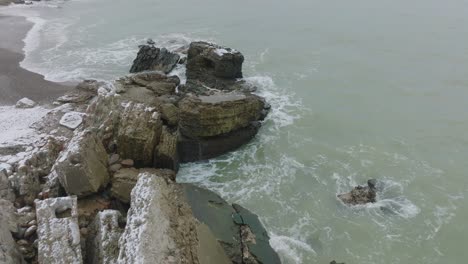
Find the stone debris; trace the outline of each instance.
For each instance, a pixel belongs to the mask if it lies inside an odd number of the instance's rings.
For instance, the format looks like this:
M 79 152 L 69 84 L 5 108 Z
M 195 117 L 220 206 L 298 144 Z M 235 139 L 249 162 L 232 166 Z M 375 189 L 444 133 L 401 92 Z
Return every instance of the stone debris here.
M 37 231 L 39 240 L 38 245 L 38 259 L 39 263 L 58 264 L 68 263 L 73 264 L 82 264 L 82 259 L 80 241 L 80 234 L 78 222 L 77 200 L 76 196 L 68 197 L 52 198 L 40 201 L 36 201 L 36 208 L 38 227 Z
M 25 98 L 20 99 L 15 105 L 16 108 L 23 108 L 21 109 L 28 108 L 32 108 L 36 106 L 36 102 L 30 99 L 25 97 Z
M 0 199 L 0 263 L 17 264 L 24 263 L 22 256 L 18 250 L 16 246 L 15 241 L 12 236 L 11 232 L 16 232 L 17 228 L 16 224 L 16 220 L 14 214 L 14 208 L 11 202 L 6 200 Z
M 59 122 L 60 124 L 61 125 L 73 130 L 74 130 L 80 126 L 82 124 L 83 120 L 83 115 L 85 114 L 78 112 L 68 112 L 63 115 Z

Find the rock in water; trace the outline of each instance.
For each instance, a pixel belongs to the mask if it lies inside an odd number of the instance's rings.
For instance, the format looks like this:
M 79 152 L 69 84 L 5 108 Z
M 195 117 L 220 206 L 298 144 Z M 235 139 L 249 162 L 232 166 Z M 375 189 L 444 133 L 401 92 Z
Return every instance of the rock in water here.
M 369 186 L 356 186 L 351 192 L 338 195 L 338 198 L 342 200 L 345 204 L 352 205 L 364 204 L 371 203 L 375 203 L 376 201 L 376 180 L 372 179 L 367 181 L 368 185 Z
M 192 42 L 188 51 L 187 64 L 187 69 L 186 73 L 188 82 L 201 83 L 211 88 L 222 89 L 235 83 L 236 79 L 243 77 L 242 72 L 242 65 L 244 61 L 244 56 L 238 51 L 228 48 L 205 42 Z
M 108 156 L 101 142 L 93 132 L 86 130 L 75 135 L 69 143 L 66 150 L 61 153 L 54 167 L 59 177 L 59 181 L 69 195 L 85 196 L 96 192 L 106 186 L 109 181 L 109 176 L 107 168 Z
M 210 96 L 186 97 L 179 103 L 180 115 L 179 125 L 181 133 L 185 136 L 191 138 L 208 137 L 222 135 L 248 126 L 251 122 L 259 120 L 263 109 L 265 105 L 264 100 L 257 96 L 251 94 L 247 95 L 240 93 L 220 93 Z
M 82 259 L 80 241 L 80 233 L 78 224 L 77 197 L 61 197 L 59 198 L 52 198 L 40 201 L 36 200 L 36 207 L 38 227 L 37 231 L 39 240 L 38 247 L 38 263 L 59 264 L 67 263 L 74 264 L 82 264 Z
M 31 99 L 24 97 L 26 98 L 23 98 L 18 101 L 17 102 L 15 106 L 17 108 L 21 108 L 23 109 L 28 108 L 32 108 L 37 104 L 32 100 Z
M 141 46 L 136 58 L 133 62 L 133 64 L 130 70 L 130 73 L 135 73 L 145 71 L 161 71 L 167 74 L 176 66 L 180 58 L 178 54 L 171 52 L 164 48 L 161 49 L 154 47 L 152 43 L 151 45 L 143 45 Z

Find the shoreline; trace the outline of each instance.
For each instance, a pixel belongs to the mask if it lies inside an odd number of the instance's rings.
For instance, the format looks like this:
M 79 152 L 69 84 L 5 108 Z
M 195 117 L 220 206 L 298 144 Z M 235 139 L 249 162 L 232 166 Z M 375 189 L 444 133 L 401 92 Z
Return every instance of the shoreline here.
M 5 30 L 0 31 L 0 39 L 5 40 L 0 43 L 0 95 L 0 105 L 14 105 L 20 99 L 26 97 L 31 99 L 40 104 L 46 104 L 50 103 L 55 99 L 70 90 L 71 86 L 67 84 L 51 82 L 44 79 L 44 76 L 27 70 L 21 67 L 20 63 L 25 57 L 23 50 L 25 44 L 23 40 L 32 27 L 32 23 L 28 22 L 25 17 L 4 15 L 0 14 L 0 23 Z

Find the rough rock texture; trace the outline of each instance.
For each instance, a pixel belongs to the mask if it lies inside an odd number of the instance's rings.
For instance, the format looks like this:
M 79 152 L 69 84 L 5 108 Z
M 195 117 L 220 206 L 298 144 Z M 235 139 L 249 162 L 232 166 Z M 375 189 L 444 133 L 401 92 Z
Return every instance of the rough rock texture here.
M 165 103 L 161 105 L 160 104 L 159 110 L 161 113 L 161 118 L 170 126 L 177 126 L 177 125 L 179 121 L 179 109 L 174 104 L 170 103 Z
M 111 191 L 111 195 L 116 198 L 125 203 L 130 203 L 130 195 L 133 188 L 138 180 L 139 170 L 134 168 L 125 168 L 116 172 L 113 176 L 111 181 L 112 183 Z
M 199 263 L 197 256 L 197 239 L 195 222 L 187 205 L 178 199 L 178 192 L 174 186 L 174 183 L 168 182 L 163 178 L 148 172 L 141 174 L 138 181 L 132 192 L 131 205 L 127 218 L 127 224 L 119 243 L 121 249 L 119 253 L 118 263 L 138 263 L 142 264 L 149 263 Z
M 59 121 L 60 125 L 64 126 L 72 130 L 76 129 L 77 128 L 82 124 L 83 120 L 83 113 L 73 111 L 71 112 L 65 113 Z
M 16 222 L 14 215 L 14 208 L 11 202 L 6 200 L 0 199 L 0 263 L 10 264 L 17 264 L 24 263 L 21 255 L 16 248 L 16 244 L 12 236 L 11 232 L 16 232 L 17 227 Z
M 154 149 L 157 144 L 158 143 L 162 128 L 162 122 L 158 113 L 155 108 L 143 104 L 128 102 L 130 103 L 125 104 L 124 109 L 122 112 L 118 130 L 117 141 L 118 151 L 122 159 L 133 159 L 137 167 L 151 166 L 153 162 Z
M 113 210 L 105 210 L 97 214 L 94 221 L 89 228 L 90 233 L 87 240 L 87 259 L 86 263 L 93 264 L 112 264 L 117 263 L 117 260 L 119 252 L 119 247 L 118 242 L 123 230 L 120 226 L 121 218 L 122 217 L 119 211 Z
M 206 86 L 217 89 L 222 89 L 232 85 L 236 80 L 238 78 L 242 78 L 242 64 L 244 60 L 244 56 L 239 52 L 232 49 L 205 42 L 192 42 L 188 51 L 187 66 L 187 71 L 186 73 L 188 82 Z
M 161 135 L 159 144 L 157 146 L 155 151 L 154 166 L 158 168 L 163 168 L 172 170 L 177 172 L 179 168 L 179 158 L 177 146 L 178 142 L 178 131 L 171 131 L 168 127 L 164 126 L 162 130 L 162 134 Z
M 162 169 L 143 169 L 139 170 L 132 168 L 122 169 L 115 173 L 112 179 L 111 195 L 116 198 L 125 203 L 130 203 L 131 193 L 132 190 L 135 186 L 141 173 L 146 172 L 151 173 L 165 179 L 175 180 L 175 174 L 172 170 Z
M 15 200 L 15 195 L 12 188 L 11 189 L 10 183 L 8 179 L 6 170 L 2 169 L 0 169 L 0 199 L 4 199 L 9 201 L 12 202 Z
M 164 48 L 160 49 L 155 47 L 152 45 L 141 45 L 138 53 L 136 58 L 133 62 L 133 64 L 130 70 L 130 73 L 134 73 L 144 71 L 152 70 L 156 70 L 161 71 L 167 74 L 175 67 L 181 57 L 177 54 L 173 53 Z
M 180 162 L 191 162 L 200 160 L 204 160 L 216 157 L 238 148 L 251 140 L 257 133 L 260 127 L 259 122 L 252 122 L 249 126 L 223 135 L 207 138 L 194 139 L 181 136 L 179 136 L 178 151 Z
M 134 84 L 143 87 L 145 87 L 154 92 L 158 96 L 175 93 L 175 89 L 180 83 L 180 79 L 176 76 L 168 76 L 159 72 L 151 71 L 153 72 L 146 72 L 138 73 L 134 75 L 130 76 L 130 78 Z
M 86 130 L 76 134 L 69 143 L 66 150 L 61 153 L 54 167 L 59 178 L 61 184 L 67 193 L 71 195 L 85 196 L 96 192 L 106 186 L 109 181 L 109 175 L 107 169 L 107 163 L 108 157 L 105 149 L 101 142 L 93 132 Z
M 33 108 L 36 104 L 35 102 L 28 98 L 22 98 L 16 103 L 15 107 L 18 108 Z
M 36 201 L 36 208 L 38 227 L 37 231 L 39 240 L 38 247 L 38 259 L 39 263 L 58 264 L 68 263 L 73 264 L 78 264 L 82 263 L 82 259 L 80 241 L 80 233 L 78 224 L 77 197 L 62 197 L 60 198 L 53 198 L 40 201 Z
M 269 244 L 269 238 L 258 217 L 247 210 L 237 205 L 230 205 L 216 194 L 208 190 L 189 184 L 183 184 L 184 191 L 186 199 L 191 207 L 194 216 L 201 222 L 208 226 L 234 264 L 253 263 L 266 263 L 270 264 L 281 263 L 279 257 Z
M 220 135 L 242 128 L 247 127 L 252 121 L 256 121 L 260 119 L 262 111 L 265 105 L 264 100 L 256 95 L 247 95 L 239 93 L 220 93 L 212 96 L 186 97 L 179 103 L 180 115 L 179 125 L 181 133 L 185 136 L 190 138 L 209 137 Z
M 376 201 L 376 181 L 372 179 L 367 182 L 368 186 L 356 186 L 351 192 L 338 195 L 338 198 L 342 200 L 345 204 L 352 205 L 364 204 L 371 203 L 375 203 Z

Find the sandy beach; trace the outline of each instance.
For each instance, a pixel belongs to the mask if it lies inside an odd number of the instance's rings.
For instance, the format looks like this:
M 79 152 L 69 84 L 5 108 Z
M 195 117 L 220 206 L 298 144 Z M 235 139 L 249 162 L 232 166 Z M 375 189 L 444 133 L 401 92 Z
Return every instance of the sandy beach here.
M 39 103 L 49 103 L 69 89 L 66 85 L 51 82 L 44 80 L 43 76 L 26 70 L 20 67 L 19 64 L 24 58 L 22 51 L 24 44 L 23 39 L 33 25 L 24 18 L 18 17 L 4 16 L 0 15 L 0 24 L 2 28 L 0 31 L 0 62 L 0 105 L 11 105 L 23 97 L 27 97 Z

